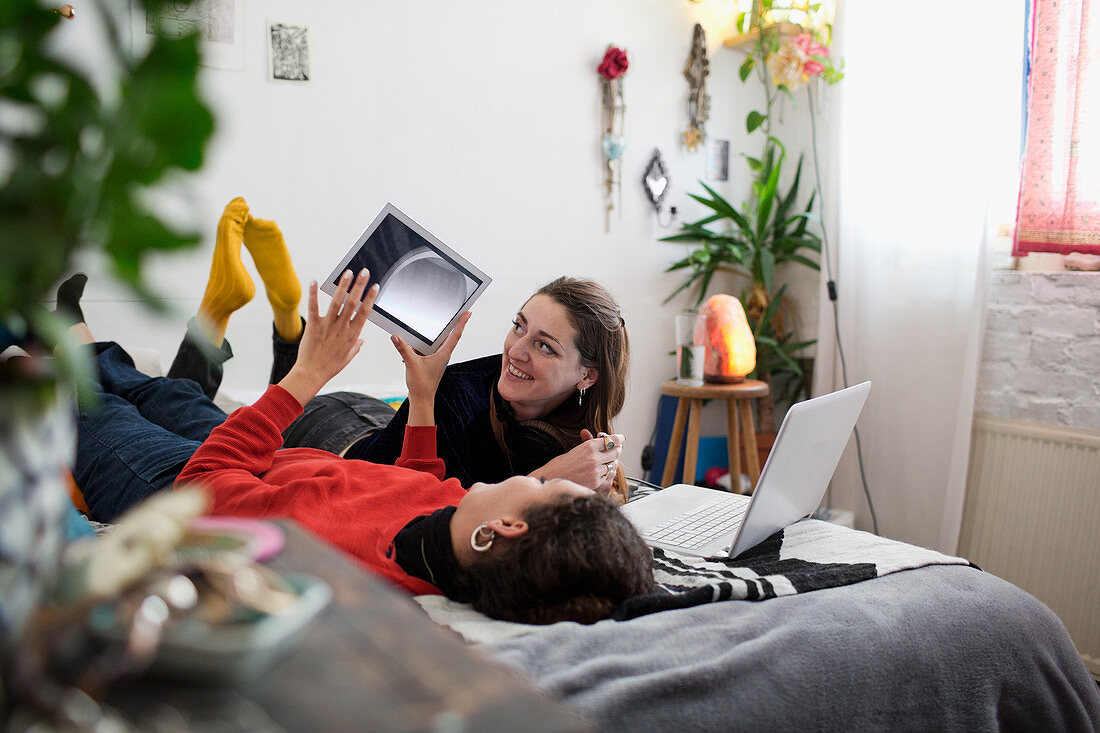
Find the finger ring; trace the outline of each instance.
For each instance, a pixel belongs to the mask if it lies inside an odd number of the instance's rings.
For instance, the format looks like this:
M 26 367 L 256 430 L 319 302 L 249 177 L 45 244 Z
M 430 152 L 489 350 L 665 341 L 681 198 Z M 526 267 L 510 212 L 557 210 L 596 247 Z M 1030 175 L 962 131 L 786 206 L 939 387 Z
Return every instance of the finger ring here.
M 607 478 L 610 474 L 612 470 L 613 463 L 609 462 L 604 464 L 605 471 L 602 478 Z
M 616 444 L 610 436 L 605 434 L 603 437 L 604 441 L 604 447 L 605 451 L 609 451 L 613 450 L 616 446 Z

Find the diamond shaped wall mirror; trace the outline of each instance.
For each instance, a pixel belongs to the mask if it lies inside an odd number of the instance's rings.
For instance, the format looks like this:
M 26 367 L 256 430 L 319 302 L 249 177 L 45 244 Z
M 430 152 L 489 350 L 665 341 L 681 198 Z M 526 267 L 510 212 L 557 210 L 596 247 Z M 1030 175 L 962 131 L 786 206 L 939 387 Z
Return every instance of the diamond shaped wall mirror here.
M 663 227 L 670 226 L 676 214 L 676 206 L 670 207 L 667 223 L 661 221 L 661 204 L 670 187 L 671 180 L 658 149 L 655 149 L 645 170 L 642 181 L 646 194 L 657 216 L 657 223 Z
M 645 170 L 643 178 L 643 185 L 648 198 L 656 212 L 660 214 L 661 203 L 669 188 L 670 178 L 659 151 L 655 149 Z

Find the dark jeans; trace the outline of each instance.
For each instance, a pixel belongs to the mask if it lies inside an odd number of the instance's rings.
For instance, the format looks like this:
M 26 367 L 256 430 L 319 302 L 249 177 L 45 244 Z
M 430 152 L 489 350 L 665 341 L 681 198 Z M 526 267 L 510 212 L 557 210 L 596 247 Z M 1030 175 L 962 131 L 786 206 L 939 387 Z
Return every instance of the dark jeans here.
M 336 392 L 316 396 L 307 404 L 302 414 L 283 432 L 284 447 L 310 447 L 341 455 L 354 443 L 363 439 L 389 424 L 396 412 L 390 405 L 376 398 L 354 392 Z
M 148 376 L 136 370 L 130 356 L 116 342 L 94 343 L 99 377 L 98 390 L 101 403 L 78 414 L 78 440 L 74 479 L 81 489 L 93 520 L 109 521 L 150 494 L 170 486 L 187 461 L 213 428 L 225 421 L 226 414 L 214 405 L 197 382 L 191 380 Z
M 395 413 L 393 408 L 376 398 L 352 392 L 336 392 L 317 396 L 307 404 L 302 414 L 283 433 L 285 447 L 310 447 L 340 455 L 351 445 L 387 425 Z M 186 378 L 196 381 L 208 397 L 214 398 L 222 380 L 224 363 L 234 355 L 227 340 L 219 350 L 211 346 L 193 318 L 168 372 L 169 377 Z M 273 327 L 272 332 L 272 368 L 269 384 L 275 384 L 285 377 L 296 362 L 300 342 L 284 340 Z
M 211 345 L 193 317 L 187 324 L 187 330 L 180 344 L 172 364 L 167 373 L 167 377 L 191 379 L 198 383 L 202 390 L 210 399 L 214 399 L 224 375 L 224 365 L 233 355 L 229 341 L 225 340 L 220 348 Z M 297 360 L 299 341 L 285 341 L 272 326 L 272 369 L 268 384 L 275 384 L 287 375 Z
M 191 456 L 214 428 L 225 420 L 226 414 L 211 401 L 221 381 L 223 364 L 233 353 L 227 341 L 220 349 L 212 349 L 192 320 L 167 377 L 151 377 L 138 371 L 130 355 L 115 342 L 94 343 L 97 364 L 99 404 L 78 414 L 78 441 L 74 476 L 94 520 L 108 522 L 149 495 L 170 486 Z M 317 396 L 284 433 L 286 447 L 311 447 L 339 454 L 354 442 L 387 425 L 395 411 L 384 402 L 365 395 L 345 392 Z M 298 345 L 273 335 L 272 382 L 281 380 L 296 361 Z

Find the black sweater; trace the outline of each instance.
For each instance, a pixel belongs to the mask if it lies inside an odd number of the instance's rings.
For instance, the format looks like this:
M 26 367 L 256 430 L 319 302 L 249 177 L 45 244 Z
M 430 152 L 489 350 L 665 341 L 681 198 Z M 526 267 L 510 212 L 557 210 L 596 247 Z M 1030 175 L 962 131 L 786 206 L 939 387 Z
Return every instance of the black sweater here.
M 475 482 L 498 482 L 515 474 L 495 438 L 490 417 L 493 386 L 499 377 L 502 357 L 498 354 L 448 366 L 437 389 L 435 400 L 435 416 L 437 427 L 437 455 L 445 461 L 447 477 L 456 477 L 467 489 Z M 346 458 L 367 460 L 376 463 L 394 464 L 400 455 L 409 411 L 407 400 L 386 427 L 352 445 L 345 454 Z

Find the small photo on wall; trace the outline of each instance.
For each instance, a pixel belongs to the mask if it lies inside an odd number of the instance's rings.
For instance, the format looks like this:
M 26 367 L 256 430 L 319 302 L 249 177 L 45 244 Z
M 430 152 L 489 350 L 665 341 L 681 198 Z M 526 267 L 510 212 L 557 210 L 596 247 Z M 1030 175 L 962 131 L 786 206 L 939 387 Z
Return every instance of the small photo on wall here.
M 267 24 L 267 38 L 269 65 L 269 80 L 275 82 L 298 83 L 308 83 L 311 77 L 311 33 L 308 24 L 297 22 L 269 20 Z
M 727 181 L 729 177 L 729 140 L 711 139 L 708 145 L 706 170 L 707 178 L 716 181 Z

